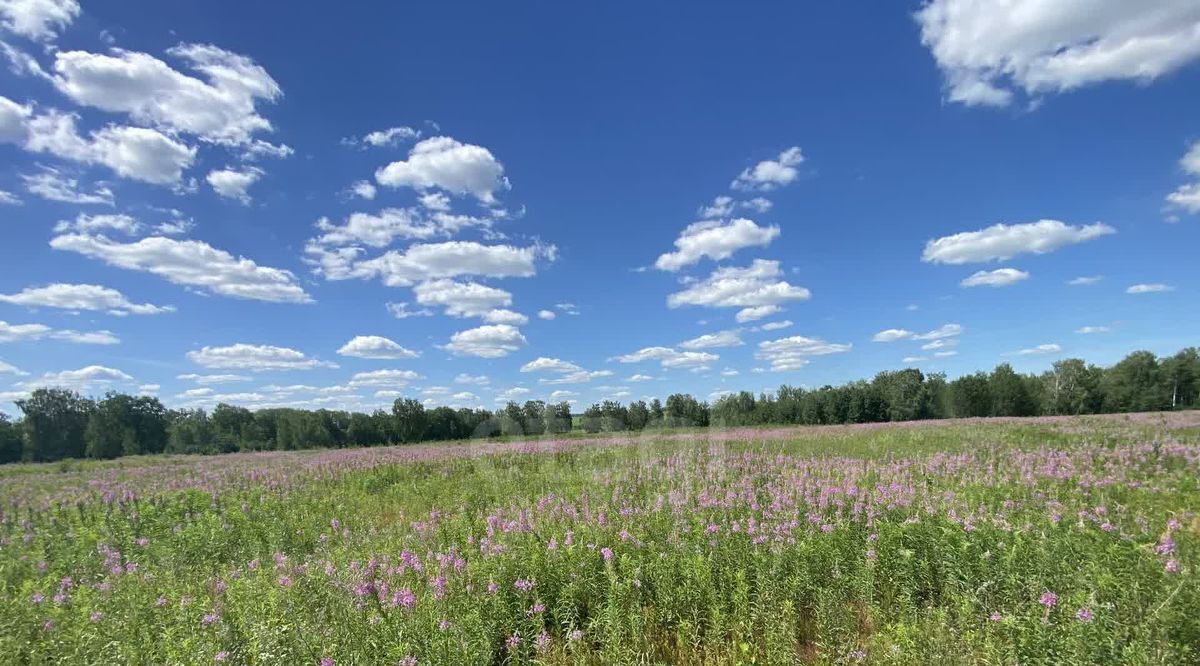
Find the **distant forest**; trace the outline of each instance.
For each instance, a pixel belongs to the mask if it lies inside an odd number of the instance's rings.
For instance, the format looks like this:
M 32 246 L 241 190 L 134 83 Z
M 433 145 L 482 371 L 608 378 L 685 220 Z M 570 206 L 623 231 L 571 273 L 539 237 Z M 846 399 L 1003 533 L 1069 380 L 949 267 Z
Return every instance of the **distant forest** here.
M 1133 352 L 1108 369 L 1071 358 L 1058 361 L 1043 374 L 1019 374 L 1008 364 L 948 381 L 944 374 L 925 374 L 916 368 L 881 372 L 872 379 L 813 389 L 782 386 L 773 394 L 742 392 L 723 396 L 709 404 L 684 393 L 626 405 L 608 400 L 573 415 L 569 403 L 512 402 L 497 410 L 438 407 L 430 409 L 412 398 L 398 398 L 390 411 L 378 410 L 370 414 L 328 410 L 272 409 L 254 410 L 220 403 L 210 413 L 202 409 L 169 410 L 157 398 L 111 392 L 100 398 L 88 398 L 67 389 L 43 388 L 16 403 L 24 416 L 15 421 L 0 413 L 0 462 L 39 461 L 165 453 L 215 454 L 225 452 L 390 445 L 487 437 L 561 435 L 576 429 L 590 433 L 683 427 L 862 423 L 962 417 L 1066 415 L 1200 408 L 1200 353 L 1194 346 L 1162 359 L 1147 351 Z

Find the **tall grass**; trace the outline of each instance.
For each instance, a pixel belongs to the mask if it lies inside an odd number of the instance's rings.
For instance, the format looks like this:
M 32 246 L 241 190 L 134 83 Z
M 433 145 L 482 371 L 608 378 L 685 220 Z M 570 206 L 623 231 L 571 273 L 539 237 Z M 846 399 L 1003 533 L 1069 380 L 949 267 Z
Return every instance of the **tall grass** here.
M 674 663 L 955 664 L 1200 663 L 1200 516 L 1200 449 L 1193 417 L 1174 415 L 1170 420 L 1109 418 L 954 423 L 941 425 L 666 434 L 641 438 L 604 438 L 196 458 L 142 458 L 111 463 L 14 467 L 0 473 L 0 660 L 24 664 L 574 664 Z

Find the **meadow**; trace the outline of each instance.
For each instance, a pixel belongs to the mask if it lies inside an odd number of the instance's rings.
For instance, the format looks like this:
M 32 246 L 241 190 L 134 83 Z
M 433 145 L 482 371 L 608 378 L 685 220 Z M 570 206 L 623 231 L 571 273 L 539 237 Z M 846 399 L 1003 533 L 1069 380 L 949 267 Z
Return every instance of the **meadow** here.
M 144 456 L 102 461 L 7 465 L 0 472 L 0 660 L 16 664 L 797 664 L 1200 664 L 1200 411 L 1157 414 L 979 420 L 823 427 L 642 432 L 634 435 L 202 456 Z

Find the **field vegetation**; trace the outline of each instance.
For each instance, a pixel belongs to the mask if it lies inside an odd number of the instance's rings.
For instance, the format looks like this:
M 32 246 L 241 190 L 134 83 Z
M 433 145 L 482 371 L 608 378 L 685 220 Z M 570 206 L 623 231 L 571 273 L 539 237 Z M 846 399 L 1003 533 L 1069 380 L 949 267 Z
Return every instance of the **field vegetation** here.
M 32 664 L 975 664 L 1200 664 L 1200 413 L 964 420 L 823 427 L 726 428 L 308 451 L 278 451 L 210 456 L 134 456 L 115 460 L 8 465 L 0 472 L 0 652 L 7 663 Z

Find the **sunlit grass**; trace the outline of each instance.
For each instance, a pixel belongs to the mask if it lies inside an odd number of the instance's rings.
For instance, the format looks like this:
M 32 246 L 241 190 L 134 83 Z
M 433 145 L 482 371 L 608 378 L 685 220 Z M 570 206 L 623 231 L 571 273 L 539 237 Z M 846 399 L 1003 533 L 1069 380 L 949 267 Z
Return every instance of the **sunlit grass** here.
M 1196 663 L 1200 658 L 1200 587 L 1196 575 L 1200 460 L 1195 414 L 764 430 L 716 430 L 526 442 L 472 442 L 435 446 L 163 458 L 5 467 L 0 473 L 3 520 L 0 547 L 0 655 L 12 663 L 278 664 L 517 663 L 899 663 Z

